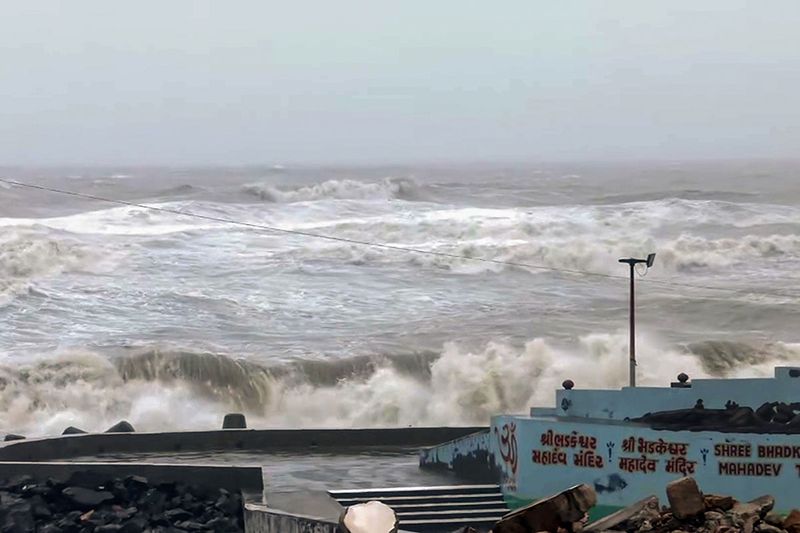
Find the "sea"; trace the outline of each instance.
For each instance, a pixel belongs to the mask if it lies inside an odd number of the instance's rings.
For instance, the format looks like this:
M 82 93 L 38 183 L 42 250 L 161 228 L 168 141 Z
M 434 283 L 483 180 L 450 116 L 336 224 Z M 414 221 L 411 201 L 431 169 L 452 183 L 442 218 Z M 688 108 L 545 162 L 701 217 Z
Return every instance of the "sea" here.
M 578 388 L 618 388 L 628 382 L 628 267 L 617 259 L 657 253 L 653 268 L 636 272 L 638 379 L 642 385 L 665 386 L 683 371 L 692 378 L 770 376 L 775 365 L 800 364 L 800 162 L 756 160 L 601 163 L 494 163 L 362 166 L 263 166 L 204 168 L 0 168 L 0 178 L 40 188 L 0 182 L 0 431 L 29 435 L 58 435 L 67 425 L 100 432 L 124 418 L 141 431 L 219 428 L 226 412 L 245 412 L 250 428 L 358 427 L 486 424 L 493 413 L 524 413 L 533 405 L 552 406 L 555 392 L 567 378 Z

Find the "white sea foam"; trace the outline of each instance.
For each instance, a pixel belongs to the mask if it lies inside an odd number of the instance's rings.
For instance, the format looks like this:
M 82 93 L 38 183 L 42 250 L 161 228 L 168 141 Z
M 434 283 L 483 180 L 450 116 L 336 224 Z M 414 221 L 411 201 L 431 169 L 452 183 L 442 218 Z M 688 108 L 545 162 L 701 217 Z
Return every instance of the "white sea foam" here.
M 94 353 L 66 353 L 23 367 L 8 361 L 0 367 L 0 429 L 31 434 L 54 434 L 70 424 L 97 432 L 124 418 L 141 430 L 217 428 L 223 415 L 232 410 L 243 410 L 255 427 L 340 427 L 486 423 L 491 414 L 501 412 L 525 413 L 531 405 L 552 406 L 554 393 L 564 379 L 572 379 L 578 388 L 617 388 L 627 383 L 627 338 L 624 334 L 586 334 L 573 346 L 560 346 L 539 337 L 519 346 L 500 341 L 490 342 L 478 349 L 468 349 L 455 342 L 446 343 L 438 356 L 410 367 L 397 358 L 378 358 L 361 365 L 332 361 L 268 368 L 218 355 L 190 352 L 150 350 L 112 362 Z M 727 376 L 770 376 L 774 363 L 800 363 L 800 346 L 781 344 L 759 347 L 730 343 L 724 346 L 699 343 L 695 353 L 667 347 L 645 334 L 639 344 L 639 382 L 644 385 L 663 385 L 681 371 L 697 378 L 709 375 L 709 367 Z

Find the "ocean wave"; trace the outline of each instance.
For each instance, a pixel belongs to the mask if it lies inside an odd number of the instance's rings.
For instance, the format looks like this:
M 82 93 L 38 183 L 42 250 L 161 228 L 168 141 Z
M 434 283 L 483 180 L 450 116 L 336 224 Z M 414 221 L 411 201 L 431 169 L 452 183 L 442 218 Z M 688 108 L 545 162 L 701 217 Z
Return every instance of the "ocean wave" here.
M 13 229 L 0 227 L 0 305 L 15 295 L 28 291 L 37 279 L 58 274 L 62 272 L 82 270 L 97 262 L 101 255 L 85 245 L 71 239 L 55 238 L 42 231 Z
M 455 342 L 446 343 L 440 352 L 332 360 L 298 361 L 277 366 L 267 366 L 221 354 L 169 348 L 144 347 L 118 357 L 107 358 L 96 353 L 69 353 L 25 366 L 0 364 L 0 427 L 6 430 L 31 434 L 54 434 L 70 424 L 98 432 L 124 417 L 142 431 L 217 428 L 224 413 L 235 410 L 246 413 L 253 427 L 351 427 L 486 423 L 490 415 L 502 412 L 526 412 L 531 405 L 552 405 L 553 393 L 564 379 L 572 379 L 579 388 L 619 388 L 627 383 L 627 335 L 598 333 L 582 336 L 574 346 L 561 346 L 539 337 L 520 346 L 497 340 L 472 349 Z M 639 383 L 664 386 L 670 377 L 684 371 L 694 378 L 711 375 L 744 376 L 770 376 L 773 364 L 800 362 L 800 346 L 777 343 L 758 347 L 740 343 L 709 341 L 684 348 L 666 347 L 644 335 L 639 344 Z
M 246 194 L 267 202 L 278 203 L 290 203 L 334 199 L 373 200 L 371 199 L 386 200 L 398 199 L 407 200 L 421 200 L 421 186 L 415 181 L 408 178 L 386 178 L 378 182 L 365 182 L 347 179 L 343 180 L 330 180 L 315 184 L 293 188 L 281 187 L 272 184 L 258 183 L 249 184 L 242 187 L 242 191 Z

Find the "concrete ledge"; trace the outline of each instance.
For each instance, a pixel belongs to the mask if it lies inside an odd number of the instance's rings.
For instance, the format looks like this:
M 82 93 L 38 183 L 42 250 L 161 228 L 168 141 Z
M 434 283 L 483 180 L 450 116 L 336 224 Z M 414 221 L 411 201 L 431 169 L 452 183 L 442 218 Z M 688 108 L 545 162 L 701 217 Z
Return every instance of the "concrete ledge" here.
M 145 476 L 150 482 L 163 483 L 177 482 L 212 488 L 223 488 L 233 491 L 241 490 L 256 494 L 263 493 L 263 474 L 260 467 L 249 467 L 206 465 L 186 465 L 142 463 L 112 463 L 90 462 L 86 463 L 66 462 L 0 462 L 0 479 L 7 479 L 24 475 L 30 476 L 40 483 L 50 478 L 65 482 L 75 473 L 79 473 L 83 476 L 97 476 L 100 483 L 112 478 L 123 478 L 130 475 Z
M 320 429 L 293 430 L 289 429 L 256 430 L 252 429 L 153 433 L 109 433 L 68 435 L 50 438 L 33 439 L 10 442 L 0 448 L 0 461 L 44 461 L 122 453 L 171 453 L 227 450 L 274 451 L 309 451 L 317 448 L 344 449 L 355 447 L 424 447 L 456 439 L 468 434 L 487 429 L 484 427 L 416 427 L 412 428 Z
M 286 512 L 272 508 L 262 504 L 246 502 L 244 508 L 245 533 L 340 533 L 338 521 L 336 521 L 299 514 Z

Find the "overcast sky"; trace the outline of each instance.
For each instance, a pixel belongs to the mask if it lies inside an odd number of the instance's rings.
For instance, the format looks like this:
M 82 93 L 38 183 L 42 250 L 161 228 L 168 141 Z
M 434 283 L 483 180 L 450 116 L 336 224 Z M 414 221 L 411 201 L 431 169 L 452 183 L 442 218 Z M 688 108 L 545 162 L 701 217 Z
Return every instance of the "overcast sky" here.
M 394 1 L 142 0 L 2 0 L 0 7 L 0 164 L 256 164 L 333 162 L 358 163 L 430 161 L 746 157 L 797 157 L 800 146 L 800 1 L 721 1 L 409 0 Z

